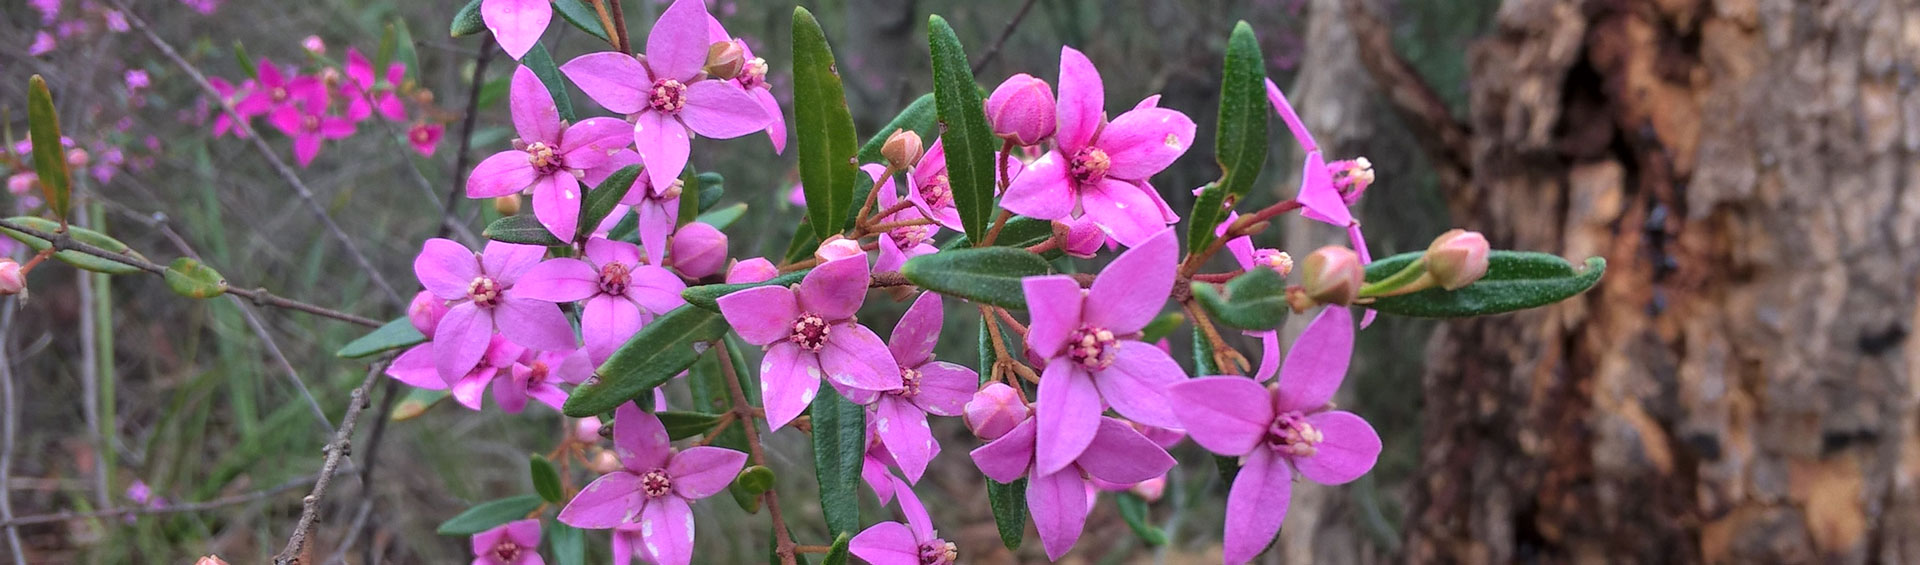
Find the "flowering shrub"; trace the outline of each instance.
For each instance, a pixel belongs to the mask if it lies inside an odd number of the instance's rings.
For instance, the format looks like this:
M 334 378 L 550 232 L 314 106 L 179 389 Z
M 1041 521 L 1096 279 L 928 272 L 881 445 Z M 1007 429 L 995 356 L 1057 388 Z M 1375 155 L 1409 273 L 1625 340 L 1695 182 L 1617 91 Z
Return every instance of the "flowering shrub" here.
M 1283 526 L 1294 481 L 1346 484 L 1370 471 L 1383 445 L 1363 416 L 1332 408 L 1361 330 L 1379 313 L 1440 318 L 1492 314 L 1549 304 L 1591 288 L 1605 266 L 1593 259 L 1583 271 L 1552 255 L 1491 250 L 1485 237 L 1458 229 L 1439 236 L 1429 250 L 1372 260 L 1352 207 L 1377 178 L 1366 158 L 1328 160 L 1266 72 L 1252 29 L 1243 22 L 1229 36 L 1213 152 L 1222 176 L 1195 191 L 1195 204 L 1184 216 L 1167 203 L 1152 178 L 1193 149 L 1196 121 L 1152 95 L 1110 117 L 1097 64 L 1072 47 L 1062 47 L 1057 84 L 1018 73 L 983 95 L 953 30 L 937 15 L 929 22 L 935 91 L 860 145 L 824 33 L 806 9 L 794 10 L 792 85 L 769 84 L 767 64 L 696 0 L 677 0 L 663 11 L 635 52 L 617 8 L 598 1 L 474 0 L 454 18 L 454 35 L 490 32 L 517 62 L 507 92 L 515 138 L 471 169 L 464 195 L 500 202 L 481 249 L 445 237 L 424 240 L 412 265 L 420 290 L 404 315 L 342 349 L 343 357 L 393 356 L 383 374 L 469 409 L 521 413 L 535 400 L 579 420 L 550 456 L 533 458 L 534 494 L 486 502 L 444 523 L 442 533 L 470 536 L 476 563 L 541 563 L 542 531 L 605 530 L 615 562 L 694 563 L 694 512 L 723 491 L 748 511 L 768 511 L 779 561 L 822 552 L 827 563 L 952 564 L 971 551 L 942 537 L 913 488 L 932 464 L 965 464 L 942 454 L 929 420 L 961 416 L 978 441 L 968 447 L 1004 543 L 1016 548 L 1031 517 L 1047 557 L 1057 560 L 1075 545 L 1101 491 L 1123 493 L 1122 511 L 1137 522 L 1177 462 L 1168 450 L 1190 438 L 1234 478 L 1226 499 L 1225 562 L 1253 560 Z M 371 119 L 411 124 L 412 146 L 429 155 L 440 133 L 403 63 L 348 50 L 341 66 L 313 39 L 304 71 L 260 60 L 245 80 L 211 82 L 216 134 L 246 135 L 261 117 L 290 139 L 300 165 Z M 724 140 L 766 132 L 779 153 L 794 133 L 805 216 L 785 257 L 733 258 L 703 179 L 714 173 L 688 167 L 696 136 Z M 103 234 L 66 226 L 70 158 L 58 150 L 50 93 L 34 84 L 31 174 L 15 192 L 40 189 L 52 218 L 13 218 L 0 226 L 40 253 L 24 265 L 0 260 L 0 292 L 21 292 L 24 274 L 49 257 L 110 273 L 123 266 L 162 275 L 182 295 L 248 294 L 191 259 L 154 266 Z M 777 470 L 761 451 L 761 435 L 793 428 L 810 435 L 829 540 L 793 540 L 773 485 Z M 1306 155 L 1296 196 L 1264 207 L 1244 206 L 1267 157 L 1270 113 L 1277 114 Z M 1320 248 L 1299 261 L 1252 239 L 1292 213 L 1345 230 L 1352 245 Z M 536 40 L 557 14 L 612 47 L 557 63 Z M 940 359 L 934 351 L 950 311 L 978 313 L 977 359 Z M 911 306 L 891 325 L 863 316 L 871 288 Z M 1163 338 L 1190 323 L 1194 355 L 1188 364 L 1173 358 Z M 1291 313 L 1313 316 L 1291 349 L 1281 351 L 1277 329 Z M 861 482 L 905 522 L 860 513 Z M 1259 338 L 1257 364 L 1221 338 L 1233 329 Z M 605 112 L 576 112 L 564 94 L 572 86 Z M 792 130 L 771 91 L 793 89 Z M 601 475 L 580 487 L 566 470 L 576 463 Z M 664 389 L 687 388 L 691 404 L 668 405 Z M 1222 249 L 1236 266 L 1217 271 Z

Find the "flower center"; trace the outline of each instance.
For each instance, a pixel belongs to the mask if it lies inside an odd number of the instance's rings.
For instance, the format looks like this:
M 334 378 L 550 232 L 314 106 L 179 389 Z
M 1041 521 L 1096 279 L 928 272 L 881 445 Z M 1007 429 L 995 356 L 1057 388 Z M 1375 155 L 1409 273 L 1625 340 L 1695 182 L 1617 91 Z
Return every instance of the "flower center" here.
M 491 552 L 499 562 L 506 563 L 511 563 L 517 561 L 520 555 L 522 550 L 521 546 L 510 540 L 503 539 L 492 548 Z
M 1118 340 L 1112 332 L 1104 328 L 1090 325 L 1084 325 L 1069 336 L 1067 355 L 1069 359 L 1086 369 L 1095 371 L 1102 370 L 1111 366 L 1120 345 Z
M 810 351 L 819 352 L 830 335 L 830 327 L 823 317 L 810 312 L 801 314 L 793 323 L 793 330 L 789 339 L 793 342 Z
M 429 142 L 429 132 L 423 128 L 415 128 L 410 133 L 411 140 L 418 144 L 423 144 Z
M 673 79 L 663 79 L 655 82 L 649 100 L 649 104 L 652 109 L 670 114 L 676 114 L 684 108 L 685 104 L 684 94 L 686 87 L 683 83 Z
M 1255 266 L 1273 269 L 1283 278 L 1289 275 L 1294 266 L 1294 261 L 1288 253 L 1268 248 L 1254 250 L 1252 259 Z
M 1278 453 L 1295 457 L 1311 456 L 1317 454 L 1317 445 L 1324 440 L 1322 432 L 1306 421 L 1306 417 L 1298 411 L 1292 411 L 1279 415 L 1269 426 L 1266 439 L 1267 445 Z
M 919 553 L 919 562 L 923 565 L 951 565 L 957 561 L 958 552 L 955 544 L 940 538 L 936 538 L 920 544 Z
M 910 399 L 920 394 L 921 384 L 923 377 L 922 373 L 916 369 L 901 367 L 901 376 L 903 388 L 893 393 L 899 396 Z
M 1352 160 L 1335 162 L 1328 165 L 1335 187 L 1342 196 L 1344 202 L 1350 205 L 1355 203 L 1368 186 L 1375 180 L 1375 174 L 1370 162 L 1366 157 L 1359 157 Z
M 952 204 L 952 194 L 949 176 L 943 173 L 934 177 L 930 182 L 920 185 L 919 190 L 920 195 L 931 208 L 943 208 Z
M 524 149 L 528 156 L 528 161 L 538 174 L 545 175 L 555 172 L 564 166 L 562 156 L 556 152 L 555 148 L 542 142 L 535 142 L 527 145 Z
M 748 89 L 759 87 L 765 85 L 765 76 L 768 69 L 767 62 L 762 58 L 756 57 L 746 61 L 742 73 L 735 78 L 741 86 Z
M 617 262 L 611 262 L 601 267 L 599 284 L 602 293 L 612 295 L 625 295 L 631 279 L 630 269 L 624 264 Z
M 316 116 L 308 116 L 303 117 L 302 126 L 306 131 L 317 131 L 320 126 L 320 119 Z
M 286 100 L 290 95 L 289 91 L 284 87 L 275 87 L 270 91 L 271 99 L 275 102 L 281 102 Z
M 671 491 L 672 481 L 663 469 L 655 469 L 644 474 L 641 478 L 642 491 L 650 498 L 656 498 L 666 495 Z
M 1081 183 L 1093 183 L 1103 180 L 1111 165 L 1111 160 L 1105 151 L 1098 148 L 1089 146 L 1081 149 L 1073 155 L 1070 164 L 1070 174 L 1073 178 Z
M 526 384 L 530 387 L 543 383 L 550 373 L 550 369 L 547 363 L 540 361 L 535 361 L 529 365 L 529 370 Z
M 474 278 L 470 283 L 468 294 L 470 299 L 478 306 L 490 308 L 499 304 L 502 289 L 497 281 L 487 276 L 483 275 Z
M 930 235 L 932 225 L 915 225 L 896 228 L 889 232 L 896 245 L 903 250 L 915 247 L 927 241 Z

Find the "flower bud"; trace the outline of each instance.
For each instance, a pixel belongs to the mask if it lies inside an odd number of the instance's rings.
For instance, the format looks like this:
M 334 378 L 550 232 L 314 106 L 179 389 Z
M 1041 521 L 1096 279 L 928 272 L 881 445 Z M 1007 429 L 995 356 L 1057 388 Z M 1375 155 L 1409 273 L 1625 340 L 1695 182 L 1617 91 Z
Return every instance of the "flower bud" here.
M 603 423 L 596 417 L 587 417 L 575 421 L 572 434 L 572 439 L 577 442 L 585 444 L 596 444 L 602 439 L 600 432 Z
M 675 234 L 670 245 L 670 252 L 672 263 L 682 275 L 696 279 L 719 273 L 726 266 L 728 239 L 726 235 L 709 224 L 696 221 L 681 227 Z
M 1130 492 L 1150 503 L 1156 502 L 1163 496 L 1167 480 L 1164 474 L 1135 484 L 1128 488 Z
M 408 308 L 408 316 L 414 327 L 427 337 L 432 338 L 439 322 L 449 310 L 444 301 L 439 299 L 426 291 L 421 291 L 413 299 Z
M 1424 256 L 1428 274 L 1445 290 L 1456 290 L 1471 284 L 1484 276 L 1488 270 L 1490 249 L 1489 244 L 1482 233 L 1453 229 L 1436 238 L 1430 245 Z
M 1061 239 L 1062 251 L 1068 255 L 1079 258 L 1091 258 L 1103 247 L 1107 239 L 1106 235 L 1099 227 L 1089 220 L 1083 219 L 1063 221 L 1053 221 L 1053 229 L 1056 237 Z
M 323 40 L 316 35 L 310 35 L 302 40 L 301 45 L 306 51 L 315 56 L 322 56 L 327 52 L 327 47 Z
M 740 74 L 746 66 L 746 59 L 744 50 L 735 41 L 724 41 L 710 44 L 704 69 L 710 77 L 725 80 L 732 79 Z
M 864 255 L 865 253 L 858 241 L 846 238 L 840 235 L 834 235 L 820 245 L 814 254 L 822 262 L 851 256 Z
M 1358 296 L 1359 290 L 1363 283 L 1363 269 L 1354 250 L 1339 246 L 1326 246 L 1315 251 L 1303 261 L 1304 274 L 1303 287 L 1306 296 L 1319 303 L 1345 305 L 1351 304 Z
M 511 216 L 516 215 L 520 211 L 522 196 L 516 193 L 493 198 L 494 210 L 502 216 Z
M 0 258 L 0 295 L 15 295 L 23 292 L 26 287 L 25 275 L 19 263 L 10 258 Z
M 229 565 L 228 562 L 220 558 L 216 555 L 209 554 L 201 557 L 195 562 L 195 565 Z
M 907 170 L 919 162 L 923 153 L 922 140 L 916 132 L 903 130 L 897 130 L 889 136 L 881 149 L 881 153 L 891 168 L 896 170 L 903 171 Z
M 11 193 L 16 195 L 27 194 L 33 191 L 37 188 L 38 181 L 37 174 L 33 172 L 21 172 L 9 176 L 7 182 L 7 190 Z
M 1055 101 L 1051 87 L 1044 81 L 1027 74 L 1023 73 L 1011 76 L 994 90 L 985 103 L 985 111 L 991 128 L 995 135 L 1023 146 L 1031 146 L 1052 135 L 1056 126 Z
M 768 260 L 762 257 L 756 257 L 742 261 L 738 261 L 729 269 L 724 282 L 728 284 L 739 284 L 763 282 L 771 279 L 779 274 L 778 269 Z
M 1003 436 L 1028 417 L 1029 409 L 1013 388 L 1003 383 L 995 382 L 977 391 L 964 407 L 963 418 L 971 431 L 979 438 L 990 441 Z
M 86 150 L 79 148 L 70 148 L 66 154 L 66 159 L 70 167 L 80 168 L 85 167 L 90 163 L 90 155 Z
M 623 469 L 623 465 L 616 454 L 613 450 L 600 450 L 589 462 L 588 467 L 594 472 L 600 474 L 608 474 Z

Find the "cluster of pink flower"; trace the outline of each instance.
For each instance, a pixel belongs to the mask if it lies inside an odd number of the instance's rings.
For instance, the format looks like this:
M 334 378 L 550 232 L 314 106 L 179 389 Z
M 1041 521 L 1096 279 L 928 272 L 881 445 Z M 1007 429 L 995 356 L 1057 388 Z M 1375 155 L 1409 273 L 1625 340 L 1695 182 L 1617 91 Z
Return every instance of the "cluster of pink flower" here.
M 303 74 L 298 67 L 283 67 L 264 57 L 257 61 L 254 76 L 236 83 L 217 77 L 208 80 L 223 100 L 203 101 L 194 119 L 204 122 L 211 114 L 215 136 L 245 136 L 251 128 L 236 128 L 234 116 L 250 121 L 261 116 L 291 140 L 298 165 L 305 167 L 317 157 L 324 141 L 352 137 L 361 123 L 376 116 L 388 121 L 409 124 L 406 135 L 409 146 L 423 156 L 432 156 L 444 132 L 444 126 L 432 117 L 430 93 L 407 79 L 407 65 L 397 61 L 389 63 L 382 73 L 355 48 L 348 47 L 344 66 L 327 59 L 325 43 L 315 36 L 303 40 L 303 48 L 317 68 L 310 74 Z M 222 108 L 232 107 L 231 115 Z

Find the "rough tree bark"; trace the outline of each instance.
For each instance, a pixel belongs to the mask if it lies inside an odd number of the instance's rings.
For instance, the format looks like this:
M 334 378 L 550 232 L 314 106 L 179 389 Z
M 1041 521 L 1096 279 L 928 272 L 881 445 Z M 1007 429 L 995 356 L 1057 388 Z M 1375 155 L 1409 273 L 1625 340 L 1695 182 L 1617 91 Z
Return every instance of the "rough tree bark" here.
M 1408 518 L 1406 559 L 1413 562 L 1920 562 L 1920 385 L 1920 339 L 1913 338 L 1920 267 L 1920 92 L 1914 91 L 1920 52 L 1920 0 L 1507 0 L 1492 34 L 1473 50 L 1471 115 L 1456 151 L 1466 175 L 1448 188 L 1455 223 L 1485 232 L 1496 246 L 1608 258 L 1609 272 L 1599 288 L 1568 303 L 1530 313 L 1446 324 L 1429 344 L 1421 470 Z

